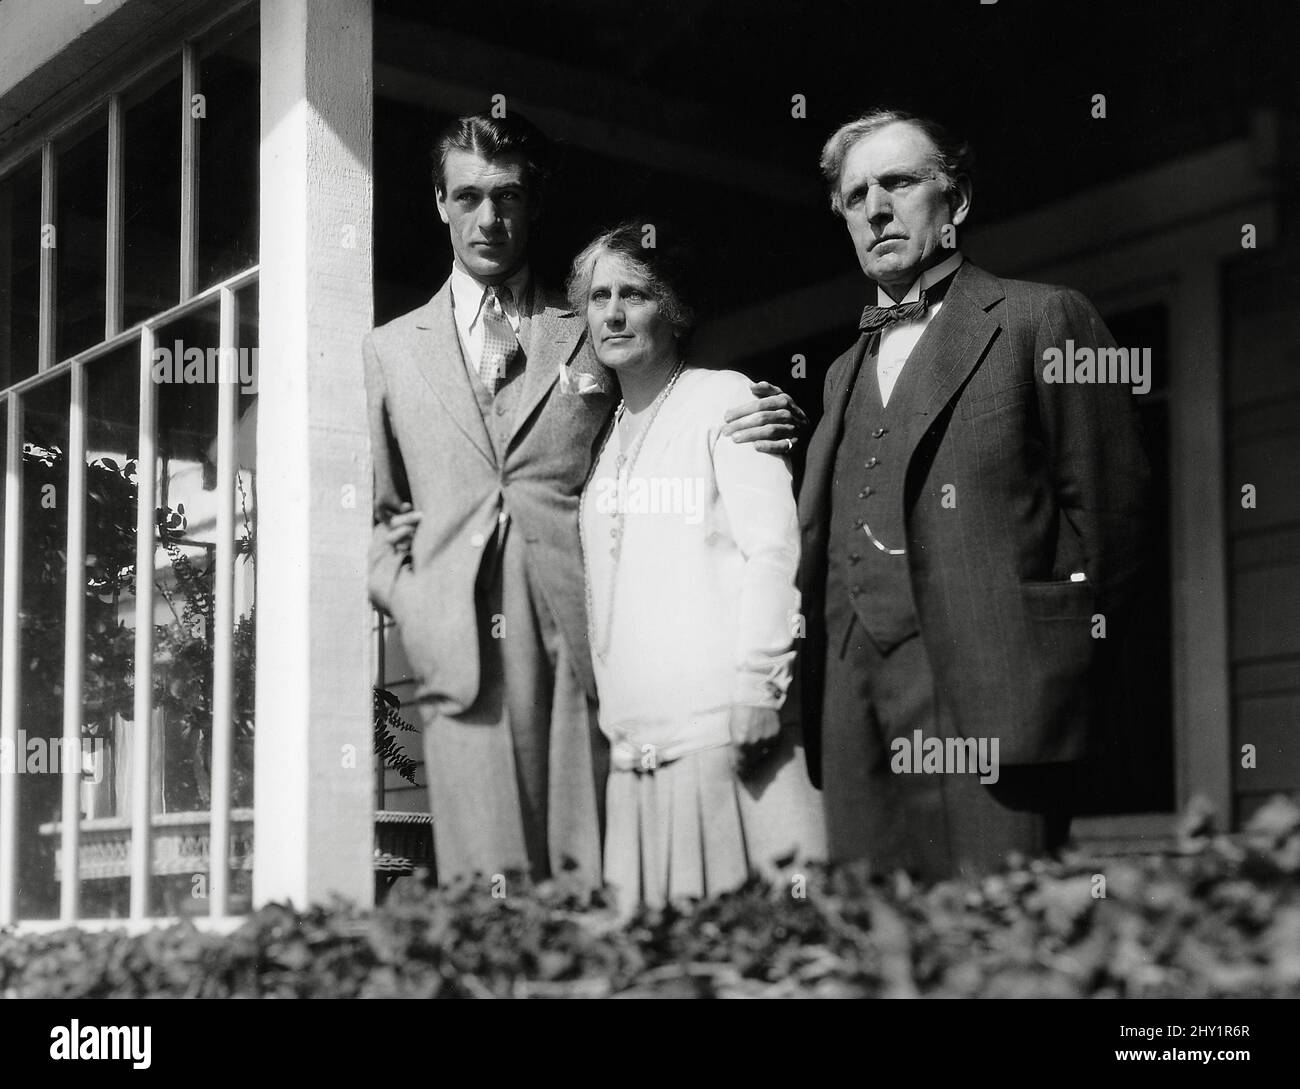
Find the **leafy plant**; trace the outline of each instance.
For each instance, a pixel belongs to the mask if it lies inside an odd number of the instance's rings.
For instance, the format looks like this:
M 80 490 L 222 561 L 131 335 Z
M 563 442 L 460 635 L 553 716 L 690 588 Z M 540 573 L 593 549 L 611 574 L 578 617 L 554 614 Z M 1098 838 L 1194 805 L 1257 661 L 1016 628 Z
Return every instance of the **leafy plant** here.
M 1085 857 L 1019 862 L 986 877 L 922 885 L 855 866 L 810 871 L 806 899 L 756 882 L 734 893 L 638 913 L 621 922 L 604 900 L 558 880 L 535 887 L 511 876 L 509 897 L 498 898 L 486 880 L 434 889 L 413 880 L 399 884 L 382 907 L 365 914 L 338 903 L 297 912 L 285 905 L 265 905 L 229 936 L 198 931 L 189 923 L 143 934 L 76 931 L 17 936 L 0 932 L 0 997 L 598 997 L 606 995 L 696 997 L 1300 997 L 1300 807 L 1280 797 L 1261 810 L 1242 836 L 1229 839 L 1200 828 L 1170 853 L 1127 859 Z M 1092 894 L 1097 873 L 1109 882 L 1105 898 Z
M 417 728 L 400 715 L 400 699 L 389 690 L 375 686 L 372 690 L 373 705 L 374 750 L 384 764 L 398 772 L 401 777 L 412 785 L 417 785 L 416 773 L 418 764 L 403 752 L 396 736 L 396 732 L 417 732 Z
M 185 505 L 158 507 L 155 522 L 158 544 L 169 563 L 156 572 L 155 590 L 170 612 L 170 622 L 154 625 L 154 707 L 163 710 L 166 760 L 166 807 L 175 810 L 209 808 L 213 670 L 215 549 L 195 559 Z M 86 466 L 85 662 L 83 696 L 85 736 L 109 737 L 116 715 L 128 721 L 134 714 L 134 632 L 121 613 L 136 591 L 137 461 L 106 458 L 91 459 Z M 67 481 L 65 453 L 57 444 L 24 446 L 25 562 L 22 618 L 26 701 L 24 724 L 29 736 L 57 737 L 61 732 L 66 511 L 46 497 L 63 494 Z M 233 639 L 233 805 L 252 805 L 256 658 L 254 609 L 237 619 Z M 399 701 L 391 692 L 374 689 L 373 747 L 378 757 L 414 785 L 416 764 L 401 751 L 396 733 L 415 729 L 398 714 Z M 255 563 L 256 527 L 242 479 L 237 478 L 243 520 L 235 551 L 237 562 Z M 38 807 L 46 820 L 57 816 L 57 790 Z

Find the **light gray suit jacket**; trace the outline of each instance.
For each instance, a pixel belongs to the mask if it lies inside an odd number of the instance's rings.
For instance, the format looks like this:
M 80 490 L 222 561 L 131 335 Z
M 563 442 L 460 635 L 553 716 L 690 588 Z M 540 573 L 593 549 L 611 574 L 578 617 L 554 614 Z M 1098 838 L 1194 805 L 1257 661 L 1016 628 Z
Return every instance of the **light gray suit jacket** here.
M 370 553 L 370 599 L 397 620 L 407 657 L 418 677 L 417 697 L 434 701 L 443 713 L 461 713 L 473 704 L 480 688 L 479 626 L 491 620 L 476 614 L 474 585 L 504 509 L 512 521 L 510 532 L 523 535 L 530 575 L 537 581 L 588 693 L 595 698 L 587 634 L 583 572 L 577 521 L 578 501 L 599 439 L 617 401 L 617 382 L 594 358 L 583 319 L 558 295 L 539 286 L 532 317 L 520 331 L 527 357 L 524 384 L 512 434 L 500 465 L 495 455 L 465 365 L 452 310 L 449 280 L 428 304 L 372 331 L 363 344 L 375 482 L 375 526 Z M 408 556 L 386 544 L 384 523 L 404 500 L 423 513 Z

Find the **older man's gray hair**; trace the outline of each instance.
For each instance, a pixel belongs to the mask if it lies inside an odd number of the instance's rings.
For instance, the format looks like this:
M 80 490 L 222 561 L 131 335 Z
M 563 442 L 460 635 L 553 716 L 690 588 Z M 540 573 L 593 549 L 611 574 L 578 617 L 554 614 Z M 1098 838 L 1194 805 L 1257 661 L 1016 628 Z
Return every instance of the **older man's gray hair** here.
M 938 122 L 906 111 L 884 107 L 873 109 L 837 129 L 824 144 L 819 166 L 829 187 L 831 208 L 842 217 L 844 212 L 840 190 L 840 183 L 845 159 L 852 148 L 861 140 L 895 123 L 911 124 L 927 136 L 936 149 L 935 166 L 944 181 L 949 204 L 955 203 L 958 192 L 958 178 L 973 176 L 974 156 L 970 144 Z

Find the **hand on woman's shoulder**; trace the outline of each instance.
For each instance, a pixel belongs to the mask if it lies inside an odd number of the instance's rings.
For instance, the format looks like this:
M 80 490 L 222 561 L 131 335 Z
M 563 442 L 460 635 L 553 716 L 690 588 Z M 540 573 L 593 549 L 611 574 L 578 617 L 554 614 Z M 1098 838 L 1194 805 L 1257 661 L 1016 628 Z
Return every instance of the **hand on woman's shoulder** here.
M 693 405 L 703 410 L 707 407 L 719 418 L 730 409 L 739 408 L 757 400 L 751 389 L 751 379 L 740 372 L 728 369 L 709 369 L 701 367 L 690 367 L 683 374 L 681 381 L 686 380 Z

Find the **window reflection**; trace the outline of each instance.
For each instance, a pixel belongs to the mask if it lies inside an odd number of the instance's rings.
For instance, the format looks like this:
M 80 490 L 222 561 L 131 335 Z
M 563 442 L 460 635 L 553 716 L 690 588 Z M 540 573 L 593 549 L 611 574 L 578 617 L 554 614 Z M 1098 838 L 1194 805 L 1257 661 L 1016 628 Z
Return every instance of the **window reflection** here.
M 258 240 L 258 194 L 260 131 L 259 74 L 259 33 L 255 27 L 217 46 L 200 60 L 200 84 L 206 115 L 200 123 L 198 249 L 200 291 L 257 262 Z
M 66 377 L 43 384 L 23 397 L 22 503 L 23 535 L 20 625 L 20 709 L 15 781 L 18 799 L 18 910 L 21 917 L 48 918 L 58 914 L 55 851 L 61 794 L 63 688 L 66 588 L 67 466 L 69 383 Z
M 60 150 L 57 162 L 56 330 L 55 357 L 63 360 L 102 341 L 105 333 L 105 245 L 107 226 L 107 123 L 101 120 L 98 128 Z
M 86 502 L 83 729 L 88 751 L 87 772 L 82 785 L 81 907 L 83 916 L 122 916 L 129 908 L 128 854 L 124 849 L 129 840 L 135 731 L 134 705 L 136 550 L 139 349 L 135 343 L 86 365 Z M 156 800 L 161 783 L 152 775 L 151 790 Z M 154 735 L 150 751 L 159 752 L 160 736 Z
M 35 156 L 0 183 L 0 384 L 8 385 L 36 373 L 38 366 L 40 252 L 41 240 L 41 169 L 39 156 Z
M 179 300 L 181 128 L 181 82 L 178 64 L 169 79 L 126 106 L 124 141 L 124 318 L 126 328 L 175 305 Z

